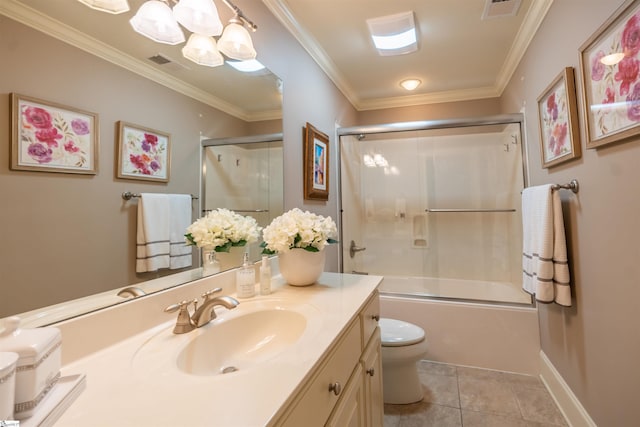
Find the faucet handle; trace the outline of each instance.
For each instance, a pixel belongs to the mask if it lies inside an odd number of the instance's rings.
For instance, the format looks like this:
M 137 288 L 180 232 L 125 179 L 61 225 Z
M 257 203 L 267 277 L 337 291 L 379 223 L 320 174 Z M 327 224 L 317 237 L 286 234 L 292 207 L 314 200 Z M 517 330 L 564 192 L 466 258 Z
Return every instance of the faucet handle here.
M 190 304 L 194 304 L 194 307 L 197 303 L 197 299 L 189 301 L 185 300 L 177 304 L 173 304 L 165 308 L 164 311 L 168 313 L 173 313 L 178 311 L 178 315 L 176 324 L 173 330 L 174 334 L 180 334 L 188 332 L 195 328 L 188 308 Z
M 213 294 L 218 293 L 222 291 L 222 287 L 218 287 L 208 291 L 201 295 L 205 302 L 210 299 Z

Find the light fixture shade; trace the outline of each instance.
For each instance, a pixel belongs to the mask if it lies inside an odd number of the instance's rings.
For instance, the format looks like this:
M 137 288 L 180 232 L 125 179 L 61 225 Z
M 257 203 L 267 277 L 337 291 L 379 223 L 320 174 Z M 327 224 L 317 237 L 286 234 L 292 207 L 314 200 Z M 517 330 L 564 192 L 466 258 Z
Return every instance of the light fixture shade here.
M 401 80 L 400 84 L 405 90 L 410 91 L 414 90 L 421 84 L 421 80 L 417 79 L 406 79 L 402 81 Z
M 224 59 L 217 48 L 215 40 L 210 36 L 193 33 L 188 40 L 182 51 L 184 57 L 200 65 L 212 67 L 220 66 L 224 63 Z
M 130 10 L 130 8 L 127 0 L 77 0 L 81 3 L 89 7 L 96 10 L 113 14 L 118 14 L 126 12 Z
M 191 32 L 207 36 L 219 36 L 222 32 L 223 26 L 219 18 L 218 12 L 213 0 L 181 0 L 173 7 L 173 14 L 176 20 Z
M 173 15 L 169 6 L 164 2 L 157 0 L 151 0 L 144 3 L 139 9 L 135 16 L 129 21 L 135 31 L 157 42 L 173 45 L 179 44 L 185 41 L 184 35 Z
M 248 60 L 256 58 L 256 53 L 250 36 L 247 30 L 242 25 L 232 22 L 226 26 L 222 35 L 218 42 L 218 49 L 225 55 L 230 58 L 240 60 Z

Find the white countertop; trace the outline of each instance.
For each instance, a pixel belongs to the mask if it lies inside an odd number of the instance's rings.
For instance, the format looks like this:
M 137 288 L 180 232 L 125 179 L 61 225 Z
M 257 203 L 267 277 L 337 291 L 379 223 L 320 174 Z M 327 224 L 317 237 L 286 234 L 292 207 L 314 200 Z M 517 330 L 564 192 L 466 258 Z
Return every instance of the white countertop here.
M 258 305 L 264 300 L 279 300 L 291 306 L 298 304 L 313 307 L 319 317 L 309 324 L 312 333 L 304 337 L 289 350 L 255 367 L 225 375 L 203 376 L 177 373 L 174 363 L 176 350 L 194 334 L 203 333 L 208 327 L 215 327 L 215 322 L 186 334 L 176 335 L 171 333 L 175 321 L 175 317 L 157 326 L 73 362 L 63 367 L 62 375 L 86 374 L 86 388 L 59 420 L 55 426 L 188 426 L 192 427 L 203 426 L 264 426 L 274 421 L 274 417 L 287 402 L 344 328 L 348 325 L 380 283 L 382 277 L 331 273 L 323 273 L 317 284 L 309 287 L 294 287 L 284 284 L 279 275 L 272 280 L 273 292 L 269 296 L 240 300 L 241 304 Z M 136 352 L 149 343 L 153 344 L 158 356 L 142 366 Z M 221 316 L 226 309 L 217 306 L 216 310 Z M 116 327 L 127 327 L 119 323 Z

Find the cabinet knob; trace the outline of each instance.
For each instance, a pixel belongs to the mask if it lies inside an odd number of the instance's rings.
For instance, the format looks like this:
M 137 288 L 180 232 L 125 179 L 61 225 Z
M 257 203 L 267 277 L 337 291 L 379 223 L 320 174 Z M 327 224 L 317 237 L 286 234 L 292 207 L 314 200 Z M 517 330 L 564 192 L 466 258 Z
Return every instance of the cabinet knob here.
M 374 321 L 378 322 L 380 320 L 380 316 L 376 314 L 377 315 L 372 315 L 371 317 Z
M 366 371 L 366 372 L 369 376 L 373 377 L 375 374 L 375 369 L 373 368 L 371 368 Z
M 338 382 L 336 382 L 329 385 L 329 391 L 334 393 L 334 395 L 338 396 L 341 392 L 341 384 Z

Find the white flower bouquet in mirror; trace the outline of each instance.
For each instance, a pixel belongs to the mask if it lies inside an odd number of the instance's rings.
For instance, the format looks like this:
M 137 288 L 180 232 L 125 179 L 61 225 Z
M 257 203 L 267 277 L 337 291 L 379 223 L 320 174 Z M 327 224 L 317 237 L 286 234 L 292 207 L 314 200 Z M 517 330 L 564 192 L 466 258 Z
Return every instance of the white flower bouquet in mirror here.
M 338 243 L 334 239 L 337 235 L 337 228 L 335 223 L 331 217 L 325 217 L 306 211 L 295 208 L 275 218 L 268 226 L 263 229 L 263 241 L 261 245 L 263 248 L 262 254 L 280 254 L 288 251 L 294 248 L 301 248 L 310 252 L 318 252 L 324 249 L 327 244 Z
M 233 246 L 244 246 L 248 243 L 257 242 L 260 232 L 260 228 L 253 217 L 241 215 L 227 209 L 222 208 L 210 211 L 207 215 L 197 220 L 188 227 L 186 231 L 185 238 L 187 244 L 196 246 L 200 248 L 213 247 L 216 252 L 228 252 Z

